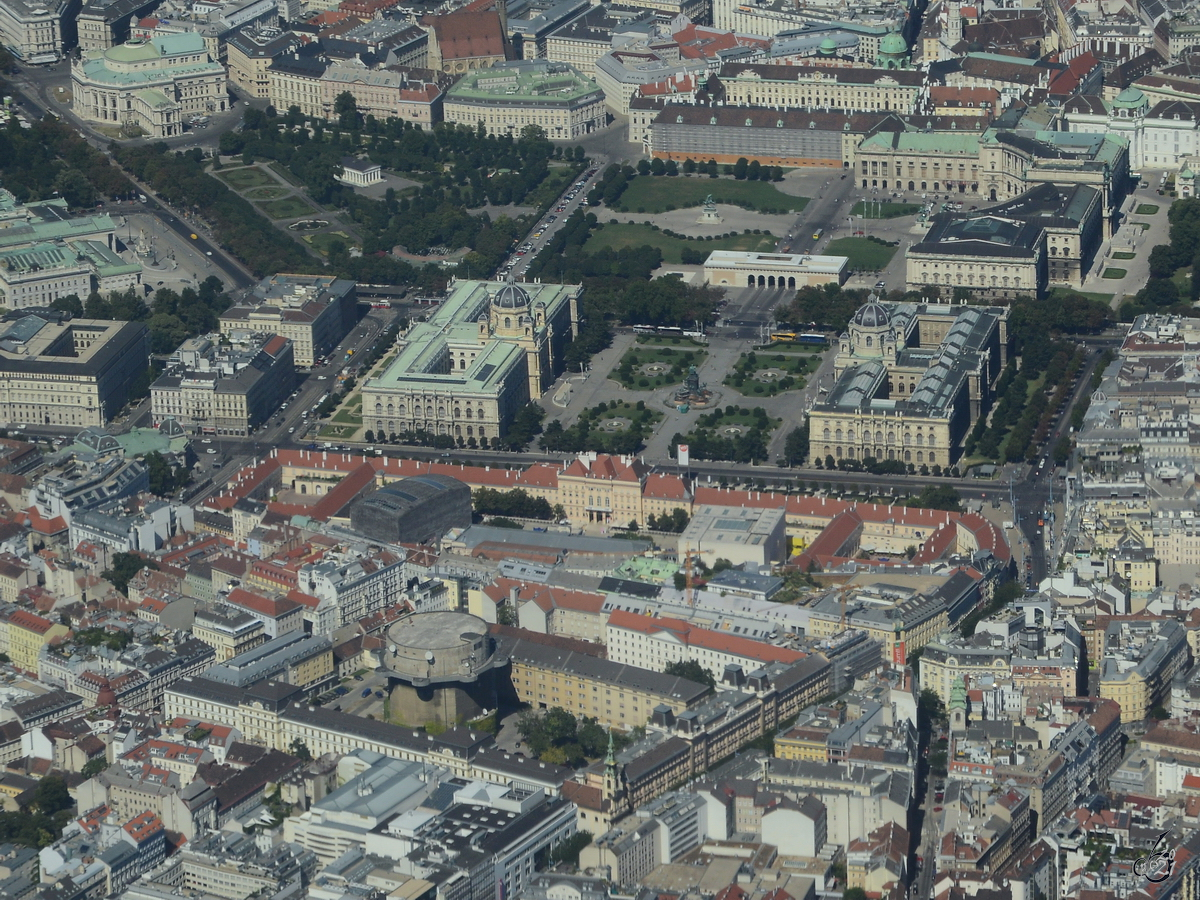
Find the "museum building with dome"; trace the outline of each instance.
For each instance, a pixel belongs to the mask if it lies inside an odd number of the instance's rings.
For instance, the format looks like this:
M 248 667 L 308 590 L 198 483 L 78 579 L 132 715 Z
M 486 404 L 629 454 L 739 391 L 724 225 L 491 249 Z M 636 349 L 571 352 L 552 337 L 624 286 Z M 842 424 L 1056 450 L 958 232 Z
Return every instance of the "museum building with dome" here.
M 1009 358 L 1008 308 L 998 307 L 880 302 L 873 296 L 857 310 L 838 342 L 833 387 L 815 403 L 809 413 L 810 450 L 814 461 L 864 459 L 900 461 L 915 468 L 954 465 L 962 440 L 978 418 L 986 413 L 994 400 L 994 386 Z
M 420 431 L 462 439 L 465 445 L 481 445 L 503 435 L 516 412 L 532 399 L 540 398 L 563 370 L 566 345 L 578 334 L 580 285 L 455 280 L 448 288 L 448 295 L 426 322 L 414 323 L 400 340 L 400 352 L 380 373 L 367 379 L 362 385 L 364 427 L 384 436 Z

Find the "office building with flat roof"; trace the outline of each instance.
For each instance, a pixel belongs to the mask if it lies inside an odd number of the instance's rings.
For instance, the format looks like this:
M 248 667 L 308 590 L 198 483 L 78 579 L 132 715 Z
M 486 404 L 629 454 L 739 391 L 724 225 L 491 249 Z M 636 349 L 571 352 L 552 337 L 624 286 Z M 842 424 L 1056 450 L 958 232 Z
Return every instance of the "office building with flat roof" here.
M 786 287 L 790 289 L 813 285 L 843 284 L 848 276 L 848 257 L 722 250 L 711 252 L 704 264 L 704 278 L 711 285 Z
M 444 105 L 444 114 L 447 121 L 475 128 L 482 124 L 489 135 L 518 136 L 526 125 L 540 126 L 551 140 L 575 140 L 608 124 L 604 93 L 596 83 L 566 64 L 538 60 L 498 63 L 491 68 L 469 72 L 447 90 Z
M 617 662 L 599 656 L 563 649 L 548 641 L 506 635 L 497 639 L 497 653 L 511 660 L 511 682 L 517 697 L 534 709 L 561 707 L 575 715 L 593 717 L 603 726 L 625 729 L 646 725 L 656 708 L 663 704 L 677 716 L 696 706 L 711 690 L 705 685 L 646 668 Z
M 170 359 L 170 368 L 151 386 L 151 412 L 156 427 L 167 418 L 173 418 L 186 430 L 208 434 L 246 436 L 267 420 L 287 399 L 295 381 L 293 343 L 285 337 L 263 332 L 237 332 L 231 342 L 218 341 L 217 334 L 187 339 Z
M 126 42 L 131 35 L 130 23 L 151 14 L 164 0 L 87 0 L 80 10 L 77 20 L 79 48 L 84 51 L 103 51 Z
M 143 323 L 68 318 L 57 311 L 47 310 L 45 314 L 8 317 L 0 325 L 0 420 L 13 423 L 80 428 L 106 424 L 127 402 L 132 383 L 144 373 L 149 363 L 148 330 Z
M 74 43 L 75 18 L 80 8 L 80 0 L 0 0 L 0 42 L 18 60 L 26 64 L 41 65 L 60 61 L 67 45 Z
M 282 336 L 292 342 L 295 365 L 302 368 L 311 368 L 317 359 L 331 351 L 352 328 L 356 319 L 355 283 L 329 276 L 278 274 L 265 278 L 253 287 L 245 299 L 222 313 L 219 320 L 221 333 L 229 337 L 239 332 L 266 332 Z

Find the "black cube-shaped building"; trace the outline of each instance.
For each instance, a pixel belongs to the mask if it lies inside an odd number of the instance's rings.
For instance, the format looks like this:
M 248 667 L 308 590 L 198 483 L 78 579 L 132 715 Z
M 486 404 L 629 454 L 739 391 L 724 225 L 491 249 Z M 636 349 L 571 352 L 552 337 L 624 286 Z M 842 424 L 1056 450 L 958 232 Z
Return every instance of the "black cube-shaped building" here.
M 425 543 L 439 538 L 452 528 L 464 528 L 470 525 L 472 512 L 470 488 L 461 481 L 448 476 L 429 474 L 409 477 L 381 488 L 351 507 L 351 525 L 354 530 L 374 540 L 385 542 Z

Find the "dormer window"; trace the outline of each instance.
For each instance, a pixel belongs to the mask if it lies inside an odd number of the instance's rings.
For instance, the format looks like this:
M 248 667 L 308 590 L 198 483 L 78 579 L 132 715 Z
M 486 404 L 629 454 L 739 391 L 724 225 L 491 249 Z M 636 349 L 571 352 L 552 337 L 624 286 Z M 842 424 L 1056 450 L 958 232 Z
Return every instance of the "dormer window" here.
M 815 121 L 810 121 L 809 126 L 808 126 L 810 130 L 814 130 L 816 128 L 816 124 Z
M 745 121 L 745 126 L 748 127 L 752 127 L 752 119 L 748 118 Z
M 717 124 L 717 120 L 715 116 L 714 116 L 710 118 L 710 125 L 715 125 Z
M 784 123 L 782 119 L 778 119 L 776 125 L 777 128 L 782 128 L 784 127 Z
M 677 124 L 682 124 L 683 122 L 683 116 L 679 115 L 676 120 Z

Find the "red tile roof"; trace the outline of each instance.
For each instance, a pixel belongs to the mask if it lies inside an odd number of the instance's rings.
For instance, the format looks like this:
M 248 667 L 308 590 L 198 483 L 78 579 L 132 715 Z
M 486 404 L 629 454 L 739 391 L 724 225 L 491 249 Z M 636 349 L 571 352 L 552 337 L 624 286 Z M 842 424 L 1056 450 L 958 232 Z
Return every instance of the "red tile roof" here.
M 691 500 L 685 482 L 679 476 L 662 473 L 652 473 L 647 475 L 643 489 L 643 497 L 657 499 L 676 500 L 684 504 Z
M 273 335 L 269 341 L 263 347 L 264 352 L 273 357 L 276 356 L 286 345 L 289 340 L 281 335 Z
M 764 662 L 793 663 L 805 658 L 805 653 L 768 644 L 758 641 L 697 627 L 683 620 L 666 617 L 651 617 L 615 609 L 609 614 L 608 629 L 619 628 L 651 635 L 669 631 L 683 646 L 694 646 Z
M 442 61 L 505 56 L 505 38 L 498 13 L 494 10 L 460 11 L 446 15 L 426 16 L 421 20 L 422 24 L 431 28 L 436 38 Z
M 269 598 L 241 588 L 235 588 L 229 595 L 226 602 L 233 605 L 273 618 L 279 618 L 293 612 L 301 606 L 298 602 L 282 597 Z
M 53 623 L 26 610 L 16 608 L 7 617 L 10 624 L 38 634 L 44 634 L 53 627 Z
M 163 824 L 154 812 L 147 810 L 136 816 L 124 825 L 123 829 L 130 835 L 137 844 L 141 844 L 148 839 L 163 831 Z

